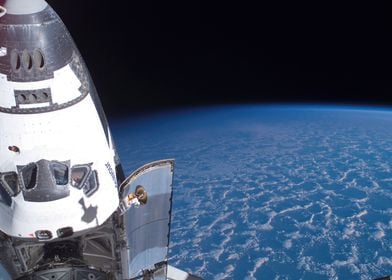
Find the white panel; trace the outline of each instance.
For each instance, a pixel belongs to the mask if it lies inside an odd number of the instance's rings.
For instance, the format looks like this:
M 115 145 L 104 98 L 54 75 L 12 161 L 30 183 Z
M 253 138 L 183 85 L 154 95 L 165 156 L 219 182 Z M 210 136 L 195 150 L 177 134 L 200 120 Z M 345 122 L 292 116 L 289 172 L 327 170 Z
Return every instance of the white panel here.
M 67 108 L 52 112 L 33 114 L 12 114 L 0 113 L 0 172 L 16 171 L 16 165 L 24 165 L 30 162 L 35 162 L 42 158 L 50 160 L 71 160 L 71 165 L 89 163 L 93 163 L 92 168 L 98 171 L 99 181 L 99 190 L 90 197 L 84 196 L 83 191 L 70 187 L 70 196 L 56 201 L 37 203 L 24 201 L 21 193 L 15 198 L 12 207 L 0 207 L 0 229 L 10 235 L 15 236 L 30 237 L 36 230 L 43 229 L 51 230 L 55 237 L 57 229 L 68 226 L 72 226 L 77 231 L 88 229 L 104 223 L 117 208 L 119 200 L 117 188 L 105 164 L 109 163 L 114 170 L 114 151 L 109 148 L 103 128 L 90 94 L 80 102 Z M 93 213 L 94 219 L 87 222 L 81 218 L 88 212 Z M 20 147 L 20 154 L 8 150 L 9 145 L 14 145 Z M 84 206 L 79 202 L 82 197 Z
M 28 104 L 20 104 L 19 107 L 23 109 L 32 108 L 46 107 L 50 105 L 49 101 L 44 103 Z
M 186 272 L 172 266 L 168 265 L 167 279 L 170 280 L 174 279 L 175 280 L 187 280 L 191 279 L 190 275 Z M 196 279 L 198 278 L 193 278 Z
M 68 64 L 64 67 L 54 72 L 54 80 L 51 86 L 52 97 L 53 103 L 57 103 L 60 104 L 65 103 L 74 99 L 80 96 L 82 94 L 79 90 L 81 83 L 75 74 L 72 70 Z
M 7 48 L 5 47 L 0 47 L 0 57 L 3 57 L 7 55 Z
M 7 75 L 1 74 L 0 75 L 0 107 L 10 108 L 11 107 L 16 105 L 15 100 L 13 88 L 12 84 L 7 81 Z
M 9 82 L 14 90 L 33 90 L 40 89 L 49 88 L 53 80 L 54 79 L 49 79 L 45 80 L 32 82 L 12 82 L 14 81 Z

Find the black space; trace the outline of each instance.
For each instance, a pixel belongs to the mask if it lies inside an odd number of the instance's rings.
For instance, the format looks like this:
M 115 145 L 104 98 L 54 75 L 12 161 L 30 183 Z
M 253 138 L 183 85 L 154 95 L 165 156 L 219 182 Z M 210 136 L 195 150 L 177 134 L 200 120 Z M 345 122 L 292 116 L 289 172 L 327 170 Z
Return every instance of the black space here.
M 391 17 L 386 5 L 378 1 L 363 3 L 335 3 L 315 1 L 306 3 L 271 1 L 267 4 L 251 4 L 244 2 L 183 1 L 178 3 L 159 1 L 153 3 L 146 1 L 113 1 L 104 3 L 92 0 L 74 1 L 53 1 L 49 2 L 66 24 L 87 64 L 107 113 L 111 114 L 165 109 L 187 105 L 196 105 L 247 102 L 291 102 L 334 103 L 391 106 L 392 102 L 392 46 L 391 42 L 392 30 Z

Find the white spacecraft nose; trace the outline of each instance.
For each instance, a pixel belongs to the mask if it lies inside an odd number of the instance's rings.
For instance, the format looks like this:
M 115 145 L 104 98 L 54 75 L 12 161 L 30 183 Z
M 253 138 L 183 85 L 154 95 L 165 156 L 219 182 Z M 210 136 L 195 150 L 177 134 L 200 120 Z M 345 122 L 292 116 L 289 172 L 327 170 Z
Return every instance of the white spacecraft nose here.
M 23 15 L 36 13 L 41 11 L 45 9 L 47 5 L 47 3 L 43 0 L 6 0 L 4 4 L 2 4 L 8 14 L 19 15 Z M 4 1 L 0 1 L 0 3 L 2 2 Z
M 61 237 L 65 228 L 77 233 L 99 225 L 108 219 L 118 207 L 118 193 L 115 178 L 109 171 L 114 165 L 114 151 L 111 145 L 109 129 L 91 78 L 80 54 L 64 24 L 52 8 L 43 0 L 0 0 L 0 203 L 0 231 L 15 237 L 46 239 Z M 65 181 L 56 181 L 57 171 L 64 174 Z M 64 169 L 55 171 L 57 162 L 66 164 Z M 7 184 L 3 182 L 3 177 L 10 174 Z
M 85 97 L 93 86 L 81 57 L 72 39 L 62 21 L 49 5 L 43 0 L 0 0 L 0 15 L 3 9 L 4 16 L 0 16 L 0 112 L 8 113 L 25 114 L 49 112 L 68 107 L 76 103 Z

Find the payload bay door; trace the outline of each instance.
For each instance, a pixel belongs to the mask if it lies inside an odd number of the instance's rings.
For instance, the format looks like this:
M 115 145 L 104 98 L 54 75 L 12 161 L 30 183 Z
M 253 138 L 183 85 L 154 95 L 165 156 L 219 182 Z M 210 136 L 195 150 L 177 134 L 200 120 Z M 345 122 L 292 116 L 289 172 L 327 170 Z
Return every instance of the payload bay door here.
M 152 279 L 166 279 L 170 227 L 171 217 L 172 193 L 172 185 L 174 160 L 160 160 L 143 166 L 131 174 L 120 186 L 120 196 L 123 201 L 133 197 L 139 197 L 140 205 L 129 203 L 123 215 L 124 228 L 126 236 L 126 246 L 122 250 L 122 263 L 123 279 L 139 278 L 143 275 L 149 274 L 155 278 Z

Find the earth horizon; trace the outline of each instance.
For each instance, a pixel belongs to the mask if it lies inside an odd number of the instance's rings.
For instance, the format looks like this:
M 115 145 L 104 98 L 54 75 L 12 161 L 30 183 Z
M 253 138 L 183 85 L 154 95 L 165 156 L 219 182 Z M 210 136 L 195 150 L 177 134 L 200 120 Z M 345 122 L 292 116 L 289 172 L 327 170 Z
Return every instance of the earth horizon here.
M 392 230 L 392 177 L 391 173 L 392 147 L 392 112 L 376 108 L 298 105 L 289 106 L 233 105 L 174 111 L 142 117 L 111 120 L 111 127 L 126 173 L 147 162 L 163 158 L 176 158 L 173 194 L 173 211 L 169 263 L 208 279 L 371 279 L 392 273 L 392 243 L 390 237 Z
M 356 279 L 367 280 L 392 274 L 392 139 L 392 108 L 322 106 L 318 105 L 231 105 L 177 110 L 143 116 L 131 116 L 110 120 L 110 125 L 124 169 L 127 174 L 144 164 L 158 159 L 175 158 L 169 264 L 208 279 Z M 0 264 L 0 280 L 7 278 Z

